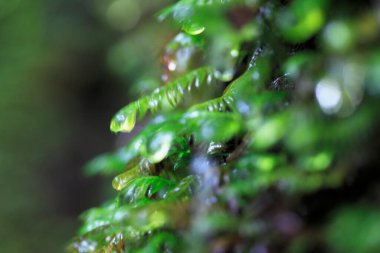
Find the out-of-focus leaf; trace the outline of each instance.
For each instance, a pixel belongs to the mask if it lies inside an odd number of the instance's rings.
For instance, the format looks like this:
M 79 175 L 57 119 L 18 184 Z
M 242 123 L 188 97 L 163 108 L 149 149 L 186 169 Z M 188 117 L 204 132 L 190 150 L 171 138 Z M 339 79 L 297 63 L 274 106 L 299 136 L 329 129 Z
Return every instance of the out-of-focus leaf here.
M 171 252 L 178 247 L 179 242 L 177 237 L 174 235 L 170 233 L 166 232 L 160 232 L 154 235 L 153 235 L 151 239 L 147 241 L 147 242 L 142 248 L 137 250 L 136 253 L 157 253 L 165 251 L 167 251 Z
M 287 128 L 286 127 L 288 123 L 288 118 L 286 114 L 280 114 L 267 119 L 263 122 L 259 123 L 255 126 L 253 130 L 255 131 L 253 136 L 252 145 L 255 148 L 259 150 L 263 150 L 268 148 L 274 145 L 283 138 L 286 133 Z
M 291 2 L 291 6 L 287 7 L 284 11 L 277 16 L 277 23 L 278 27 L 282 34 L 285 39 L 292 43 L 298 43 L 303 42 L 307 40 L 313 36 L 323 27 L 325 20 L 325 11 L 324 9 L 327 1 L 323 0 L 299 0 Z

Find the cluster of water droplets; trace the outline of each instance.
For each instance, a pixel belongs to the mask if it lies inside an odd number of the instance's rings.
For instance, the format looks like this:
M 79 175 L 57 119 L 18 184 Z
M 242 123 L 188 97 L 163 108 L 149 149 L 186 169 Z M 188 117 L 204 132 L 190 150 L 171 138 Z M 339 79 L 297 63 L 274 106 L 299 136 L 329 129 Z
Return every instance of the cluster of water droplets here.
M 97 246 L 97 244 L 95 241 L 85 240 L 87 239 L 83 239 L 76 242 L 75 241 L 71 247 L 79 253 L 83 253 L 94 252 Z

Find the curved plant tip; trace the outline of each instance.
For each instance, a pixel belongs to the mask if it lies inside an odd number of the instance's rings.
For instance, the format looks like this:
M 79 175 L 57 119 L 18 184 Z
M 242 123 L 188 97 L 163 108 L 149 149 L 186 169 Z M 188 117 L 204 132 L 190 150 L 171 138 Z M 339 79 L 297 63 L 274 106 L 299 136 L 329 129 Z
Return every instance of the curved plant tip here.
M 168 84 L 165 86 L 154 91 L 151 95 L 143 97 L 121 109 L 113 118 L 110 125 L 110 130 L 115 133 L 120 132 L 130 132 L 133 130 L 136 123 L 137 114 L 140 119 L 144 117 L 149 109 L 153 113 L 154 113 L 163 107 L 170 108 L 176 108 L 183 99 L 186 92 L 191 92 L 194 88 L 199 89 L 204 83 L 211 84 L 214 78 L 214 70 L 209 67 L 203 67 L 192 71 L 173 82 Z

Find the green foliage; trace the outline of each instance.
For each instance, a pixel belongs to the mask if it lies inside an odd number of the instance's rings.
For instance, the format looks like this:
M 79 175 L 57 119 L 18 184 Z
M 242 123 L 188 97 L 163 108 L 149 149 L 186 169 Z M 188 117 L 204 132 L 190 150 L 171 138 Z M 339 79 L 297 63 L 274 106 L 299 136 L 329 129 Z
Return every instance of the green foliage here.
M 209 84 L 213 81 L 213 71 L 209 68 L 205 67 L 191 72 L 170 84 L 168 84 L 164 87 L 156 90 L 149 96 L 144 97 L 120 110 L 111 121 L 111 131 L 116 132 L 131 132 L 135 125 L 137 115 L 140 119 L 145 116 L 148 110 L 154 113 L 155 112 L 163 107 L 176 107 L 179 102 L 183 100 L 186 91 L 190 91 L 194 88 L 200 88 L 200 86 L 206 82 Z
M 103 207 L 92 209 L 83 215 L 84 224 L 79 236 L 69 248 L 73 252 L 267 252 L 310 252 L 311 247 L 302 242 L 317 242 L 333 252 L 345 252 L 356 247 L 346 247 L 337 229 L 346 225 L 351 232 L 357 225 L 348 223 L 345 218 L 333 218 L 331 225 L 316 227 L 301 210 L 306 197 L 344 189 L 347 180 L 358 172 L 358 168 L 376 163 L 369 151 L 371 141 L 377 124 L 376 109 L 379 105 L 377 87 L 380 80 L 378 73 L 379 52 L 377 46 L 378 30 L 369 28 L 359 47 L 355 42 L 367 22 L 377 15 L 367 6 L 365 19 L 357 13 L 350 22 L 338 19 L 334 14 L 328 11 L 334 4 L 328 1 L 301 0 L 284 4 L 279 1 L 215 1 L 181 0 L 163 10 L 158 16 L 160 21 L 168 20 L 180 32 L 165 48 L 170 57 L 162 87 L 122 108 L 111 121 L 111 132 L 130 132 L 135 128 L 137 118 L 142 119 L 149 111 L 156 116 L 126 145 L 112 153 L 97 157 L 85 167 L 89 174 L 107 174 L 115 176 L 113 184 L 119 196 Z M 378 244 L 363 237 L 354 252 L 374 252 L 380 249 Z M 209 92 L 206 84 L 214 80 L 218 84 Z M 350 9 L 342 8 L 342 16 L 350 14 Z M 194 57 L 197 50 L 202 53 L 203 57 Z M 380 230 L 373 225 L 371 235 Z M 184 70 L 178 70 L 176 66 L 186 66 Z M 189 59 L 196 59 L 193 68 Z M 225 87 L 221 95 L 218 87 Z M 334 33 L 342 38 L 330 37 Z M 374 27 L 379 28 L 380 24 L 375 22 Z M 310 207 L 305 204 L 306 214 Z

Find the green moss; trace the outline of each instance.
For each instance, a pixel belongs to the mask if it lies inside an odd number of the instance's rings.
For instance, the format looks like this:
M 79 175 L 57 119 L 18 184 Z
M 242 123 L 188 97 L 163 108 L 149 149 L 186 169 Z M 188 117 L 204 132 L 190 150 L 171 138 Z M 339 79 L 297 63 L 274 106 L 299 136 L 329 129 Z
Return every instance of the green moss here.
M 127 145 L 112 153 L 95 159 L 87 168 L 90 173 L 110 174 L 116 176 L 113 182 L 117 197 L 104 207 L 91 210 L 84 215 L 81 237 L 74 240 L 70 248 L 71 252 L 267 252 L 309 252 L 315 244 L 324 252 L 376 252 L 380 249 L 374 238 L 378 228 L 367 218 L 365 226 L 353 221 L 357 212 L 336 216 L 331 223 L 326 222 L 325 213 L 336 209 L 338 201 L 352 201 L 337 198 L 327 192 L 347 191 L 346 182 L 361 175 L 360 167 L 366 165 L 373 170 L 377 160 L 370 155 L 370 147 L 377 144 L 376 137 L 378 95 L 376 83 L 378 78 L 378 34 L 363 38 L 358 45 L 356 35 L 360 33 L 354 24 L 362 20 L 360 15 L 342 7 L 340 16 L 352 15 L 349 23 L 329 11 L 335 4 L 329 1 L 299 0 L 285 4 L 280 1 L 215 1 L 181 0 L 164 9 L 158 16 L 160 21 L 170 23 L 174 36 L 164 48 L 162 86 L 121 109 L 111 121 L 112 132 L 131 132 L 138 124 L 142 129 Z M 314 206 L 304 199 L 313 196 L 322 203 L 326 199 L 335 204 L 317 206 L 318 214 L 312 214 Z M 363 233 L 355 242 L 345 243 L 345 234 L 354 237 L 356 227 Z M 365 8 L 370 13 L 376 13 L 376 7 L 357 2 L 351 8 Z M 145 127 L 139 122 L 144 117 L 153 117 Z M 370 238 L 364 236 L 366 227 L 371 229 Z M 316 225 L 312 220 L 314 216 L 323 221 Z M 84 242 L 92 247 L 81 248 Z M 341 235 L 339 227 L 347 229 Z M 157 32 L 156 36 L 168 36 Z

